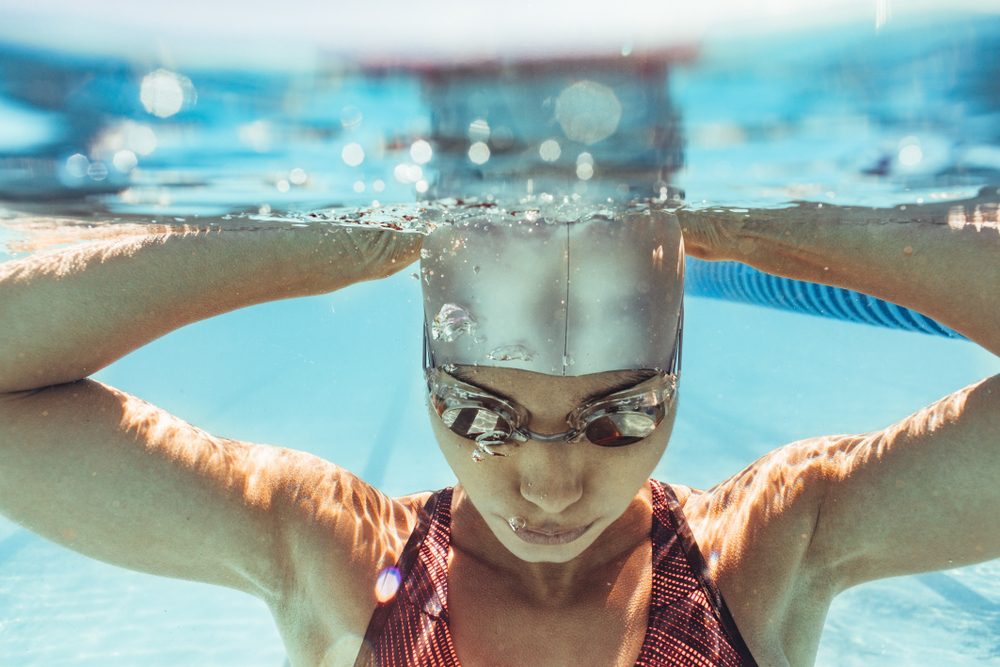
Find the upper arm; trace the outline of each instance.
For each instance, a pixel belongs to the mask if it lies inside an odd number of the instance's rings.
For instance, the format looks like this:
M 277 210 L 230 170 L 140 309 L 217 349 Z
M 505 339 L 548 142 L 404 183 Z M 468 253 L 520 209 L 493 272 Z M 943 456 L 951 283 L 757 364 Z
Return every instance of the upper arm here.
M 1000 374 L 963 389 L 885 429 L 867 434 L 829 439 L 816 461 L 816 478 L 824 490 L 810 550 L 812 560 L 834 574 L 844 588 L 868 580 L 973 563 L 1000 556 L 1000 424 Z
M 419 499 L 392 500 L 341 467 L 304 452 L 217 438 L 139 399 L 90 379 L 31 392 L 0 396 L 0 511 L 25 527 L 68 548 L 112 564 L 154 574 L 229 586 L 262 598 L 275 608 L 307 600 L 320 600 L 326 617 L 362 626 L 375 604 L 374 581 L 380 568 L 391 565 L 416 522 Z
M 329 539 L 325 561 L 336 577 L 348 578 L 360 544 L 374 544 L 378 526 L 357 520 L 379 504 L 381 495 L 338 467 L 304 453 L 214 437 L 145 402 L 101 384 L 88 380 L 0 398 L 0 511 L 36 533 L 83 554 L 130 569 L 229 586 L 275 603 L 288 592 L 296 562 L 296 551 L 310 532 L 323 532 Z

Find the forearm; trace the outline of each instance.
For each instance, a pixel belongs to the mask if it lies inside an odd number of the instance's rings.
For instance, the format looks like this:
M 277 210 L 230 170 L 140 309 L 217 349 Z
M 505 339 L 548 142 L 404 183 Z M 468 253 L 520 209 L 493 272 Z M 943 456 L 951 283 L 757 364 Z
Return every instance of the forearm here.
M 746 213 L 685 211 L 681 217 L 689 253 L 700 257 L 741 261 L 768 273 L 856 290 L 919 311 L 979 343 L 996 354 L 1000 354 L 1000 234 L 996 207 L 979 198 L 964 202 L 890 209 L 804 205 L 787 209 L 763 210 Z
M 375 275 L 365 274 L 368 248 L 358 247 L 383 232 L 365 230 L 325 229 L 212 230 L 200 229 L 88 244 L 56 253 L 40 255 L 0 265 L 0 392 L 22 391 L 81 379 L 142 345 L 174 329 L 217 314 L 270 300 L 328 292 Z M 414 257 L 407 252 L 398 259 L 408 264 Z

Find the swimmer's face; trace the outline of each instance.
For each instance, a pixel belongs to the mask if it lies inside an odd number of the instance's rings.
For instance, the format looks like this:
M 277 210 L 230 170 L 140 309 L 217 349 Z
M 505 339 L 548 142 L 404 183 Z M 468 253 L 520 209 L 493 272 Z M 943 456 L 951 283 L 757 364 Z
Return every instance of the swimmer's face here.
M 478 463 L 471 458 L 476 444 L 451 432 L 431 409 L 432 426 L 442 451 L 472 503 L 498 540 L 519 559 L 531 562 L 567 562 L 584 552 L 608 526 L 622 515 L 650 475 L 665 450 L 675 415 L 671 407 L 662 423 L 644 440 L 617 448 L 600 447 L 584 439 L 575 443 L 534 441 L 500 446 L 506 457 L 488 457 Z M 567 431 L 566 416 L 589 396 L 603 395 L 638 384 L 645 376 L 632 371 L 616 371 L 576 377 L 560 377 L 513 369 L 463 366 L 453 373 L 458 379 L 518 402 L 531 413 L 530 430 L 545 434 Z M 508 522 L 514 516 L 525 520 L 525 529 L 515 532 Z

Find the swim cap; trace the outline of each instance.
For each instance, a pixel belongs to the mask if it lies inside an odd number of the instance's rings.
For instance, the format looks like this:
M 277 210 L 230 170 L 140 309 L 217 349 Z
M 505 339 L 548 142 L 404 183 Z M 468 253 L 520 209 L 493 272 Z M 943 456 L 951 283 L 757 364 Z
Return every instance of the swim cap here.
M 615 370 L 653 369 L 668 370 L 672 365 L 683 295 L 683 242 L 676 216 L 663 210 L 604 212 L 566 221 L 525 214 L 476 218 L 440 226 L 424 239 L 421 266 L 426 333 L 434 366 L 473 365 L 505 367 L 561 376 L 576 376 Z

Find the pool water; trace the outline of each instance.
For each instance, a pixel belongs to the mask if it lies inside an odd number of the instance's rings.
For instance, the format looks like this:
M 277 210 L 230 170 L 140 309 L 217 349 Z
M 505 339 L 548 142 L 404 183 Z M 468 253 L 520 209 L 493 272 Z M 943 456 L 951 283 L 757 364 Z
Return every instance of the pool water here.
M 197 222 L 227 216 L 236 224 L 268 225 L 268 218 L 295 219 L 306 211 L 416 200 L 454 160 L 465 160 L 466 147 L 424 161 L 415 143 L 432 134 L 435 121 L 417 74 L 403 67 L 376 73 L 325 64 L 294 72 L 187 67 L 76 53 L 8 38 L 0 47 L 0 244 L 0 261 L 126 224 Z M 683 141 L 683 159 L 670 180 L 691 207 L 776 207 L 796 200 L 879 206 L 961 198 L 1000 184 L 1000 18 L 991 14 L 930 14 L 875 25 L 870 21 L 790 29 L 740 39 L 703 35 L 694 51 L 670 66 L 667 87 Z M 217 435 L 308 450 L 354 471 L 392 496 L 454 483 L 427 424 L 420 366 L 421 286 L 408 269 L 382 282 L 360 284 L 334 294 L 262 305 L 183 328 L 135 352 L 94 376 Z M 1000 370 L 1000 360 L 971 343 L 711 299 L 687 297 L 684 373 L 677 427 L 655 477 L 706 489 L 779 445 L 810 436 L 878 429 L 951 392 Z M 285 660 L 280 638 L 262 602 L 225 589 L 132 573 L 75 555 L 0 519 L 0 665 L 97 667 L 234 665 L 279 667 Z M 843 593 L 831 607 L 816 664 L 824 666 L 1000 665 L 1000 562 L 866 584 Z

